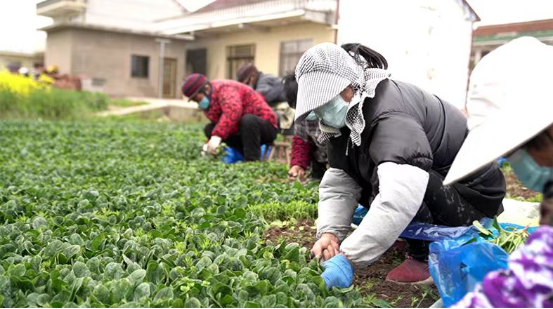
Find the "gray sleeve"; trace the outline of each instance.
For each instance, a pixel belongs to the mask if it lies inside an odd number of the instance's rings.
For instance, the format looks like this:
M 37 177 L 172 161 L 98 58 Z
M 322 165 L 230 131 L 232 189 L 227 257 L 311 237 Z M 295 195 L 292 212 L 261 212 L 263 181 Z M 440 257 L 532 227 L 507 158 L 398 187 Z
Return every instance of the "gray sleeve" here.
M 278 101 L 282 98 L 283 94 L 283 84 L 280 78 L 270 75 L 262 75 L 258 82 L 256 87 L 256 91 L 260 92 L 264 97 L 267 102 L 274 102 Z M 280 101 L 285 101 L 284 99 Z
M 366 267 L 378 259 L 394 242 L 415 216 L 422 204 L 429 176 L 427 172 L 417 167 L 410 165 L 402 165 L 389 162 L 378 165 L 379 192 L 372 204 L 367 214 L 357 229 L 341 243 L 340 249 L 353 263 L 357 267 Z
M 329 168 L 325 173 L 320 185 L 319 190 L 318 218 L 317 229 L 317 239 L 324 233 L 332 233 L 342 241 L 350 231 L 354 212 L 361 194 L 361 188 L 354 180 L 341 169 Z

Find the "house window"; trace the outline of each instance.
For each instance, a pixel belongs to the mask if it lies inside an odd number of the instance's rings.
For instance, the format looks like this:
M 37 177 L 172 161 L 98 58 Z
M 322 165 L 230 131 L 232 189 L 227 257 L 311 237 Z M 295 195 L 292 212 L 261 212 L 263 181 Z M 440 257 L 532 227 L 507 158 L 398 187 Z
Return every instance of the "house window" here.
M 207 49 L 203 48 L 201 49 L 194 49 L 186 51 L 186 76 L 193 73 L 197 73 L 207 75 Z
M 241 65 L 245 63 L 254 63 L 255 57 L 255 45 L 241 45 L 237 46 L 227 46 L 227 78 L 232 79 L 236 79 L 237 68 Z
M 142 56 L 132 55 L 132 59 L 131 76 L 137 78 L 148 78 L 149 74 L 149 57 L 147 56 Z
M 294 72 L 296 66 L 299 60 L 303 54 L 306 50 L 313 46 L 313 39 L 305 39 L 303 40 L 287 41 L 281 43 L 280 54 L 280 62 L 279 75 L 282 76 L 286 75 L 289 72 Z

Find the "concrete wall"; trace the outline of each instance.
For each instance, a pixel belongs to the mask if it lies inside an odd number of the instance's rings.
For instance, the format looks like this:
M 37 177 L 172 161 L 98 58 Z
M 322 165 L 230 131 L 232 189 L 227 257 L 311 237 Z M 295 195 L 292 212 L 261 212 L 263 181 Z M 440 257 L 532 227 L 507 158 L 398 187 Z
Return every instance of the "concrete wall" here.
M 314 44 L 325 42 L 333 42 L 335 37 L 335 32 L 327 25 L 307 23 L 302 23 L 270 28 L 269 31 L 264 32 L 252 30 L 221 35 L 214 38 L 206 39 L 199 39 L 186 45 L 187 49 L 207 48 L 207 74 L 210 79 L 219 79 L 226 78 L 226 46 L 239 45 L 255 44 L 255 63 L 258 69 L 266 73 L 278 75 L 279 71 L 280 46 L 280 42 L 307 39 L 313 39 Z
M 85 29 L 73 29 L 51 33 L 48 37 L 47 64 L 57 64 L 60 68 L 60 72 L 91 78 L 104 79 L 105 83 L 103 87 L 105 93 L 114 96 L 139 96 L 158 97 L 159 69 L 159 44 L 155 41 L 155 37 Z M 184 73 L 184 42 L 179 40 L 172 40 L 171 44 L 166 45 L 165 58 L 173 58 L 177 60 L 176 90 L 179 89 Z M 137 78 L 131 76 L 131 55 L 149 56 L 149 73 L 148 78 Z M 177 90 L 174 98 L 182 97 Z
M 154 37 L 132 34 L 125 34 L 96 30 L 71 28 L 66 30 L 52 30 L 48 35 L 46 58 L 46 65 L 55 64 L 60 68 L 60 72 L 92 78 L 105 79 L 104 92 L 113 96 L 137 96 L 158 97 L 159 46 Z M 234 45 L 256 44 L 255 63 L 261 71 L 277 75 L 279 71 L 280 46 L 281 42 L 306 39 L 312 39 L 314 44 L 334 41 L 335 33 L 329 26 L 305 22 L 286 26 L 274 27 L 262 32 L 251 30 L 227 34 L 208 39 L 200 38 L 194 42 L 173 40 L 167 47 L 165 57 L 177 59 L 176 98 L 181 98 L 180 88 L 185 72 L 185 61 L 186 49 L 207 48 L 207 63 L 208 77 L 212 79 L 226 78 L 226 47 Z M 131 77 L 131 55 L 150 56 L 148 79 Z
M 387 58 L 393 78 L 415 84 L 437 95 L 461 109 L 464 107 L 468 78 L 472 28 L 472 23 L 457 0 L 341 0 L 340 5 L 340 15 L 338 35 L 338 43 L 360 42 L 378 51 Z M 376 12 L 368 17 L 366 12 Z M 359 20 L 364 20 L 361 27 Z
M 49 32 L 47 38 L 46 48 L 45 55 L 45 65 L 57 65 L 61 73 L 71 73 L 72 67 L 71 68 L 72 54 L 72 31 L 68 30 L 61 30 L 59 31 Z

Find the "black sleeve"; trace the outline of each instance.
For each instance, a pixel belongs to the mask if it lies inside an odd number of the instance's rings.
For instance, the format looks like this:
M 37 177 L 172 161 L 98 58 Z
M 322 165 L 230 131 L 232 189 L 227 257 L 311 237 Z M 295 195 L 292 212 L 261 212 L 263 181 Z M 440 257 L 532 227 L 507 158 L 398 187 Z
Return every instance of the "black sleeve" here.
M 330 167 L 345 170 L 347 170 L 347 163 L 346 150 L 348 145 L 349 133 L 335 138 L 331 138 L 326 144 L 326 149 L 328 161 Z
M 369 150 L 370 156 L 377 166 L 382 163 L 389 162 L 400 164 L 407 164 L 418 167 L 425 171 L 431 170 L 433 159 L 432 152 L 425 132 L 419 122 L 409 115 L 401 112 L 392 112 L 382 116 L 378 119 L 372 129 Z

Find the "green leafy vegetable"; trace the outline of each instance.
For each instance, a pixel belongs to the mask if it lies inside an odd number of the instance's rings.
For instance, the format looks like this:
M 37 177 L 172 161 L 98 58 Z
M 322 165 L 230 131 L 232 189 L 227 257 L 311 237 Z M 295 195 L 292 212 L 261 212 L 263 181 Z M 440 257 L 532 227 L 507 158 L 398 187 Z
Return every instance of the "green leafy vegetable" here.
M 164 124 L 97 122 L 68 123 L 0 121 L 0 270 L 0 307 L 326 307 L 355 307 L 363 304 L 357 290 L 328 290 L 320 277 L 320 265 L 308 262 L 307 250 L 296 244 L 275 245 L 263 242 L 263 233 L 270 221 L 312 217 L 316 214 L 317 186 L 290 186 L 286 180 L 287 166 L 269 162 L 228 165 L 199 157 L 199 150 L 204 140 L 202 129 Z M 284 179 L 267 181 L 268 177 Z
M 505 250 L 509 254 L 516 250 L 519 246 L 525 242 L 529 235 L 527 231 L 528 227 L 526 227 L 523 229 L 518 229 L 511 227 L 505 229 L 501 227 L 496 216 L 493 221 L 492 225 L 495 229 L 497 231 L 497 235 L 490 230 L 486 228 L 478 221 L 474 221 L 473 224 L 479 231 L 479 235 L 491 243 L 495 244 L 499 246 Z M 470 242 L 475 240 L 471 240 Z

